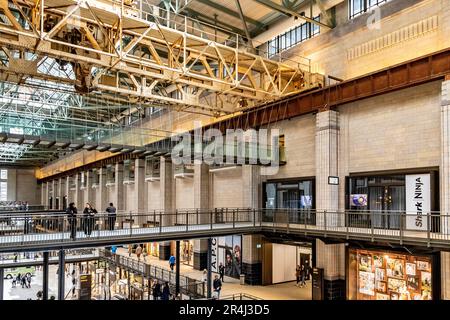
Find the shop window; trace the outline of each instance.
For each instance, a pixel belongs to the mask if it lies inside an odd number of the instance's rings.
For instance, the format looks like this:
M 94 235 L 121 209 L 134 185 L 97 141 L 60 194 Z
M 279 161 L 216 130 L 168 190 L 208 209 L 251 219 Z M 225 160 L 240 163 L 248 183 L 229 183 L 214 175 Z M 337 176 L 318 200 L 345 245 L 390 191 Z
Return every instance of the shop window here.
M 349 249 L 348 278 L 348 300 L 432 300 L 433 296 L 433 287 L 432 283 L 433 269 L 433 260 L 431 256 L 420 256 L 382 251 L 354 249 Z
M 0 179 L 3 180 L 7 180 L 8 176 L 7 178 L 7 171 L 6 169 L 2 169 L 1 171 L 0 169 Z

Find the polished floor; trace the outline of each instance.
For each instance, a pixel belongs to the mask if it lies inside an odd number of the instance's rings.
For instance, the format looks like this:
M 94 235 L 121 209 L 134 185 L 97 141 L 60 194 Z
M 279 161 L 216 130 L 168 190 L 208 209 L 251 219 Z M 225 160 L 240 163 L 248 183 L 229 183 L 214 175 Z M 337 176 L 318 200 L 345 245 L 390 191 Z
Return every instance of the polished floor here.
M 266 300 L 311 300 L 312 294 L 311 281 L 307 281 L 306 287 L 301 288 L 296 286 L 296 282 L 289 282 L 272 285 L 262 286 L 241 285 L 239 279 L 225 277 L 222 289 L 221 296 L 223 297 L 235 294 L 245 293 Z M 195 270 L 192 266 L 181 264 L 181 274 L 201 281 L 203 277 L 203 272 L 199 270 Z M 160 260 L 156 257 L 152 256 L 146 256 L 145 261 L 150 264 L 170 270 L 168 261 Z M 122 255 L 129 256 L 126 248 L 118 248 L 117 253 Z M 135 254 L 131 254 L 133 258 L 137 259 Z

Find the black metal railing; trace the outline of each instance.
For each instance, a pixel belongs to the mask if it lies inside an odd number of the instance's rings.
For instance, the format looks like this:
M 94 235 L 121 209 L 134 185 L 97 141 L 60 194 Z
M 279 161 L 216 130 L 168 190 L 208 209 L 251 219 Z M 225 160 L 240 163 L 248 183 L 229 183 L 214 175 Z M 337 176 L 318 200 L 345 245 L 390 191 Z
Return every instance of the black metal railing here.
M 176 272 L 149 264 L 143 261 L 138 261 L 137 259 L 116 254 L 114 254 L 107 250 L 99 249 L 99 257 L 106 261 L 124 269 L 127 269 L 148 279 L 157 280 L 163 283 L 168 282 L 171 288 L 171 292 L 175 292 L 176 276 Z M 180 293 L 188 296 L 194 299 L 202 298 L 206 296 L 206 286 L 204 282 L 182 275 L 180 275 Z
M 347 238 L 362 238 L 388 240 L 397 240 L 401 243 L 405 240 L 416 240 L 429 244 L 450 244 L 450 216 L 444 213 L 432 212 L 417 213 L 401 211 L 355 211 L 347 210 L 341 211 L 302 209 L 261 209 L 239 208 L 217 208 L 209 210 L 189 209 L 166 211 L 154 211 L 143 213 L 120 212 L 113 216 L 106 213 L 100 213 L 90 217 L 80 213 L 73 217 L 60 213 L 51 213 L 9 214 L 0 216 L 0 249 L 20 247 L 51 243 L 60 244 L 76 241 L 82 242 L 88 240 L 118 240 L 140 238 L 144 236 L 149 239 L 160 236 L 175 235 L 204 234 L 205 237 L 216 233 L 231 232 L 237 234 L 244 232 L 258 232 L 266 230 L 275 230 L 279 232 L 298 232 L 308 234 L 345 236 Z

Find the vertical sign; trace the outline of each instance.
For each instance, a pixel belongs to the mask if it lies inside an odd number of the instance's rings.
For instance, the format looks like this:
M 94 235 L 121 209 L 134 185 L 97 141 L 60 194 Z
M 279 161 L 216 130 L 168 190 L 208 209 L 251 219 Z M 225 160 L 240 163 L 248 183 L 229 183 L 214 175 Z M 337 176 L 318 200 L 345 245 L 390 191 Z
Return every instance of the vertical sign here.
M 428 228 L 427 214 L 431 211 L 430 196 L 431 191 L 430 184 L 430 174 L 418 174 L 416 175 L 406 175 L 406 228 L 410 230 L 415 230 L 426 231 Z
M 211 241 L 211 271 L 214 272 L 218 272 L 218 260 L 217 262 L 218 254 L 218 238 L 212 238 Z
M 92 278 L 91 274 L 84 274 L 80 275 L 80 291 L 79 300 L 91 300 L 91 286 Z

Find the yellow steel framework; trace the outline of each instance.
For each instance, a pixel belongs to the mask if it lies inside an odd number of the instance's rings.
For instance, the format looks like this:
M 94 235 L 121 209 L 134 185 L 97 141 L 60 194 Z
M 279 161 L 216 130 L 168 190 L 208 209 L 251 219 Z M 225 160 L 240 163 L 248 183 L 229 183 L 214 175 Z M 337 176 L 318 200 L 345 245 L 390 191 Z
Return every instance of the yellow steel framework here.
M 197 29 L 189 18 L 171 13 L 161 14 L 161 9 L 147 5 L 145 11 L 139 1 L 139 9 L 128 0 L 115 1 L 71 0 L 0 0 L 0 79 L 21 84 L 29 77 L 72 84 L 78 93 L 87 94 L 100 92 L 133 103 L 173 107 L 179 111 L 200 111 L 218 116 L 234 112 L 320 85 L 320 76 L 311 74 L 308 60 L 292 62 L 270 60 L 242 48 L 239 34 L 218 39 L 210 34 L 205 37 L 205 28 Z M 71 67 L 76 77 L 56 76 L 40 71 L 38 66 L 41 61 L 48 58 L 56 59 L 62 68 Z

